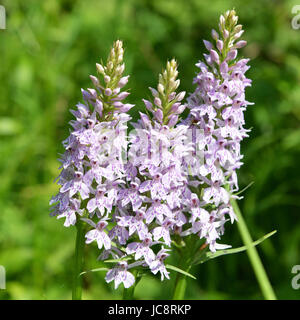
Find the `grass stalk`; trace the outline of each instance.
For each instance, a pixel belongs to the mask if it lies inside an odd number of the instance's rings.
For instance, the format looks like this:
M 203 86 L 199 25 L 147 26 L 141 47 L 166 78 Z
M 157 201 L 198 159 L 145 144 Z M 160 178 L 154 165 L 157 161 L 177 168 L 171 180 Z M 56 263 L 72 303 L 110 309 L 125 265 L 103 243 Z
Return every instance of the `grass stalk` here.
M 263 295 L 266 300 L 275 300 L 277 299 L 268 277 L 261 260 L 256 249 L 256 247 L 251 245 L 253 241 L 245 221 L 242 215 L 238 205 L 235 199 L 232 199 L 231 202 L 235 213 L 238 219 L 238 223 L 237 223 L 240 234 L 245 246 L 248 246 L 247 253 L 250 261 L 256 277 L 260 287 Z

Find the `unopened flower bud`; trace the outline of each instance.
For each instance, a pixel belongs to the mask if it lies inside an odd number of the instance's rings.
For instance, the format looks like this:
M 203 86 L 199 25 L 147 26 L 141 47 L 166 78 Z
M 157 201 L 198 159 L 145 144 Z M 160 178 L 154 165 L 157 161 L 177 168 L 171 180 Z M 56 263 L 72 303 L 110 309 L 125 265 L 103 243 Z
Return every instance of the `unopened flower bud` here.
M 151 102 L 145 99 L 142 99 L 146 107 L 149 111 L 152 111 L 153 110 L 153 106 Z
M 116 71 L 117 74 L 120 75 L 124 72 L 125 67 L 124 63 L 121 65 L 117 66 Z
M 106 90 L 104 91 L 105 95 L 110 96 L 112 94 L 112 90 L 110 88 L 106 88 L 108 89 L 104 89 Z
M 96 99 L 95 106 L 95 111 L 99 113 L 98 114 L 100 115 L 100 117 L 102 116 L 103 106 L 102 102 L 100 100 Z
M 123 103 L 119 101 L 117 101 L 113 103 L 114 107 L 119 108 L 121 108 L 123 105 Z
M 180 92 L 176 97 L 177 102 L 178 101 L 182 101 L 185 96 L 186 92 L 184 91 Z
M 223 41 L 221 40 L 217 40 L 216 45 L 219 51 L 221 52 L 223 48 Z
M 179 102 L 174 104 L 173 105 L 171 109 L 171 113 L 176 114 L 180 114 L 185 110 L 186 106 L 181 104 Z
M 164 93 L 164 87 L 160 82 L 158 85 L 158 91 L 162 96 Z
M 179 114 L 180 114 L 185 110 L 186 106 L 187 105 L 182 104 L 178 107 L 177 112 Z
M 168 126 L 171 127 L 175 126 L 178 121 L 178 115 L 172 114 L 174 115 L 171 115 L 169 119 Z
M 241 37 L 244 32 L 244 30 L 242 30 L 240 31 L 233 36 L 234 41 L 235 40 Z
M 118 54 L 118 63 L 120 63 L 123 59 L 124 49 L 122 48 L 120 48 Z
M 104 68 L 101 64 L 97 63 L 96 64 L 96 68 L 99 73 L 104 74 L 105 72 Z
M 236 25 L 237 21 L 238 21 L 238 17 L 237 16 L 233 16 L 231 20 L 233 25 Z
M 127 112 L 135 105 L 131 104 L 124 104 L 120 109 L 119 108 L 120 112 Z
M 121 88 L 125 86 L 128 82 L 128 80 L 129 76 L 124 76 L 126 77 L 122 77 L 119 82 L 118 85 L 119 88 Z
M 223 61 L 220 66 L 220 72 L 223 73 L 227 73 L 228 71 L 228 63 L 227 65 L 226 61 Z
M 175 90 L 174 92 L 173 92 L 169 95 L 168 100 L 169 102 L 173 100 L 175 98 L 176 94 Z
M 154 97 L 158 97 L 159 95 L 158 91 L 153 88 L 149 87 L 149 88 L 151 92 Z
M 99 81 L 98 78 L 92 75 L 90 75 L 90 78 L 95 86 L 97 87 L 99 85 Z
M 215 31 L 217 30 L 212 29 L 212 30 L 211 34 L 213 39 L 215 40 L 219 39 L 219 34 Z
M 115 95 L 119 94 L 120 90 L 120 88 L 118 87 L 114 89 L 112 93 L 114 95 Z
M 226 60 L 230 60 L 228 61 L 233 60 L 237 57 L 237 50 L 231 50 L 227 55 Z
M 240 48 L 244 47 L 247 43 L 247 42 L 243 40 L 239 40 L 241 41 L 238 41 L 235 45 L 236 48 Z
M 212 43 L 206 40 L 203 40 L 205 46 L 208 51 L 210 51 L 213 47 Z
M 237 33 L 241 31 L 242 29 L 242 25 L 236 25 L 234 29 L 234 33 Z
M 155 118 L 161 123 L 163 120 L 163 113 L 161 109 L 157 109 L 154 113 Z
M 223 35 L 224 39 L 227 39 L 229 36 L 229 31 L 225 29 L 223 31 Z
M 145 125 L 147 127 L 151 125 L 150 119 L 149 118 L 146 114 L 139 112 L 140 116 L 140 117 L 142 121 Z
M 161 100 L 157 97 L 155 97 L 154 102 L 155 105 L 159 107 L 163 106 L 162 105 Z
M 122 92 L 114 99 L 118 100 L 122 100 L 126 98 L 129 94 L 129 92 Z
M 105 75 L 104 78 L 105 83 L 109 83 L 111 79 L 108 75 Z
M 177 114 L 178 113 L 178 109 L 180 106 L 181 105 L 180 102 L 175 103 L 173 104 L 170 112 L 173 114 Z
M 216 62 L 218 65 L 219 63 L 220 62 L 218 53 L 214 50 L 212 50 L 214 49 L 210 50 L 210 54 L 212 61 Z
M 177 79 L 174 84 L 174 90 L 175 90 L 179 87 L 180 83 L 180 81 L 181 80 Z
M 97 91 L 95 89 L 89 88 L 86 90 L 88 91 L 90 95 L 90 99 L 94 98 L 95 100 L 97 97 Z
M 220 30 L 225 24 L 225 19 L 223 15 L 221 15 L 219 21 L 221 27 Z
M 107 69 L 111 71 L 113 68 L 113 62 L 111 61 L 110 60 L 107 64 Z

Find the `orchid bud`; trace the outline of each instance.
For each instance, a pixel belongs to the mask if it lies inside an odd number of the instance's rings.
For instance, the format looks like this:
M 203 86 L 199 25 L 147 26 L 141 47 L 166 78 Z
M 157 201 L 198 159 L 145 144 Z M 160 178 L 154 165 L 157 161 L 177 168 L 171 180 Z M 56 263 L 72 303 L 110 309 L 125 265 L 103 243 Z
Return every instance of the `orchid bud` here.
M 149 111 L 152 111 L 153 110 L 153 106 L 151 102 L 145 99 L 142 99 L 146 107 Z
M 219 51 L 221 52 L 223 48 L 223 41 L 221 40 L 217 40 L 216 45 Z
M 153 88 L 149 87 L 149 88 L 152 93 L 152 94 L 154 97 L 158 97 L 159 95 L 158 91 Z
M 178 101 L 182 101 L 184 98 L 186 93 L 187 92 L 183 91 L 178 94 L 177 95 L 175 99 Z
M 212 30 L 211 34 L 213 39 L 215 40 L 219 39 L 219 34 L 215 31 L 217 30 L 212 29 Z
M 213 47 L 212 43 L 208 41 L 204 40 L 203 41 L 205 46 L 208 51 L 210 51 Z
M 239 41 L 235 44 L 236 49 L 237 48 L 241 48 L 247 45 L 247 42 L 243 40 Z
M 227 55 L 226 60 L 231 61 L 229 60 L 234 60 L 237 56 L 237 50 L 232 50 L 230 51 L 229 51 Z
M 178 115 L 171 115 L 169 120 L 168 125 L 170 127 L 172 127 L 176 125 L 178 121 Z
M 99 85 L 99 81 L 98 78 L 94 77 L 96 76 L 90 75 L 90 79 L 91 79 L 95 87 L 97 87 Z
M 131 93 L 127 92 L 122 92 L 114 99 L 118 100 L 122 100 L 126 98 Z
M 128 80 L 129 76 L 124 76 L 126 77 L 122 77 L 118 83 L 118 87 L 121 88 L 123 88 L 128 82 Z
M 212 50 L 214 49 L 210 50 L 210 54 L 211 60 L 217 63 L 218 65 L 219 63 L 219 57 L 218 53 L 214 50 Z
M 109 88 L 107 88 L 107 90 L 106 88 L 104 92 L 106 96 L 110 96 L 112 94 L 112 90 Z
M 111 79 L 108 75 L 105 75 L 104 78 L 105 83 L 109 83 Z
M 223 31 L 223 35 L 224 39 L 227 39 L 229 36 L 229 31 L 225 29 Z
M 157 109 L 154 113 L 155 118 L 160 122 L 164 121 L 163 120 L 163 113 L 161 109 Z
M 162 105 L 161 100 L 157 97 L 155 97 L 154 102 L 155 105 L 159 107 L 163 106 Z
M 106 73 L 105 72 L 104 68 L 101 64 L 97 63 L 96 62 L 96 67 L 98 72 L 102 74 Z
M 158 92 L 163 95 L 164 91 L 164 87 L 160 82 L 158 85 Z

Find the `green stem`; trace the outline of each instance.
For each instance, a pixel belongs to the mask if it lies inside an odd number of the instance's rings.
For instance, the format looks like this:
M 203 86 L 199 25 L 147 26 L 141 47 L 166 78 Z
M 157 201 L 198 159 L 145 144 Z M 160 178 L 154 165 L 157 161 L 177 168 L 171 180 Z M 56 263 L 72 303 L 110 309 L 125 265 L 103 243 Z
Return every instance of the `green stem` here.
M 81 271 L 82 273 L 83 261 L 83 255 L 85 243 L 84 234 L 84 227 L 83 223 L 79 218 L 76 223 L 77 234 L 76 236 L 75 257 L 74 264 L 73 279 L 72 296 L 72 300 L 81 300 L 82 292 L 82 278 L 80 275 Z
M 247 253 L 251 263 L 255 274 L 263 295 L 266 300 L 276 300 L 276 297 L 267 275 L 266 272 L 255 247 L 251 245 L 253 241 L 244 219 L 239 208 L 237 203 L 235 199 L 232 199 L 231 202 L 235 213 L 238 219 L 238 223 L 237 223 L 240 234 L 242 239 L 244 243 L 248 248 Z
M 184 300 L 185 293 L 187 284 L 187 280 L 185 275 L 181 274 L 178 273 L 177 276 L 176 280 L 174 293 L 173 298 L 173 300 Z
M 179 265 L 181 269 L 187 272 L 189 272 L 191 268 L 191 259 L 193 256 L 194 252 L 190 237 L 189 236 L 186 240 L 186 247 L 182 250 L 180 252 L 180 265 Z M 185 275 L 180 273 L 177 273 L 174 292 L 173 296 L 173 300 L 184 300 L 187 284 L 187 279 Z M 194 247 L 196 247 L 195 244 Z

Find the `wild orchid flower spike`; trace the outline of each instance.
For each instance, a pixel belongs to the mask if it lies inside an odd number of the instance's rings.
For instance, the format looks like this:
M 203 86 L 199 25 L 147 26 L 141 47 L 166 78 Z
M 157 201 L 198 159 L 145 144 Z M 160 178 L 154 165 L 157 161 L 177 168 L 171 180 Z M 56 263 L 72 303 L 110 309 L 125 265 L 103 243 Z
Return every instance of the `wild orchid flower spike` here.
M 133 106 L 122 102 L 129 94 L 121 89 L 128 81 L 128 76 L 122 76 L 124 70 L 122 41 L 116 41 L 111 51 L 105 66 L 97 64 L 97 69 L 100 77 L 90 76 L 95 88 L 82 91 L 84 103 L 77 103 L 77 110 L 70 110 L 75 117 L 70 123 L 73 129 L 69 137 L 63 142 L 65 153 L 61 156 L 62 170 L 58 178 L 58 182 L 61 186 L 59 193 L 51 200 L 50 204 L 54 204 L 52 215 L 65 219 L 64 226 L 74 225 L 78 217 L 84 215 L 84 210 L 88 211 L 91 217 L 96 214 L 99 219 L 106 213 L 110 213 L 117 200 L 118 186 L 117 180 L 122 178 L 123 163 L 120 156 L 127 145 L 126 137 L 127 121 L 131 118 L 125 113 Z M 82 205 L 83 199 L 87 205 Z
M 224 224 L 228 216 L 232 223 L 236 218 L 230 203 L 230 199 L 238 189 L 237 175 L 236 171 L 242 164 L 241 160 L 243 156 L 240 152 L 240 143 L 247 135 L 248 130 L 244 129 L 244 112 L 250 103 L 245 99 L 245 88 L 251 85 L 251 80 L 246 78 L 245 73 L 249 68 L 247 65 L 248 59 L 238 59 L 238 49 L 246 45 L 245 41 L 239 39 L 243 32 L 241 25 L 237 25 L 238 18 L 233 9 L 220 16 L 219 27 L 219 32 L 212 30 L 213 42 L 204 41 L 205 46 L 209 53 L 204 55 L 205 62 L 200 61 L 196 66 L 201 70 L 194 79 L 194 83 L 198 86 L 188 99 L 188 105 L 191 114 L 185 123 L 192 129 L 202 130 L 204 139 L 194 141 L 195 145 L 201 143 L 204 161 L 198 166 L 195 176 L 199 183 L 200 191 L 194 193 L 191 202 L 191 209 L 193 217 L 193 233 L 198 233 L 200 237 L 204 237 L 211 251 L 225 247 L 216 242 L 224 232 Z
M 141 120 L 134 124 L 135 130 L 130 136 L 129 161 L 126 166 L 127 170 L 126 184 L 122 185 L 122 189 L 119 193 L 118 204 L 114 216 L 116 224 L 111 230 L 110 234 L 111 238 L 118 247 L 120 254 L 110 251 L 114 258 L 125 258 L 127 262 L 131 262 L 126 269 L 136 268 L 150 271 L 155 274 L 159 272 L 162 280 L 169 277 L 169 273 L 164 265 L 164 261 L 168 256 L 164 247 L 171 247 L 172 240 L 177 231 L 187 221 L 184 214 L 180 213 L 188 180 L 181 169 L 182 156 L 188 151 L 184 143 L 187 127 L 182 125 L 177 127 L 178 117 L 186 107 L 180 103 L 184 97 L 184 92 L 176 93 L 179 84 L 176 60 L 172 60 L 167 63 L 166 68 L 159 77 L 159 81 L 157 89 L 150 88 L 153 96 L 153 102 L 144 100 L 147 110 L 153 114 L 149 117 L 141 112 Z M 120 274 L 125 274 L 123 269 L 118 264 L 108 272 L 106 278 L 108 282 L 114 280 L 117 286 L 119 282 Z M 133 284 L 131 280 L 124 282 L 125 287 Z M 133 278 L 126 272 L 126 277 Z
M 111 50 L 106 65 L 96 64 L 98 76 L 90 76 L 94 87 L 86 90 L 82 89 L 83 103 L 77 103 L 77 110 L 70 110 L 75 117 L 70 123 L 73 129 L 68 137 L 63 143 L 66 152 L 60 158 L 62 170 L 58 177 L 58 183 L 61 187 L 57 195 L 51 199 L 50 204 L 53 205 L 51 215 L 60 218 L 65 218 L 64 226 L 77 225 L 77 234 L 75 258 L 75 267 L 73 291 L 73 299 L 81 299 L 81 288 L 79 276 L 81 269 L 85 230 L 90 225 L 94 228 L 85 235 L 86 243 L 97 242 L 100 250 L 102 246 L 108 251 L 112 246 L 108 228 L 109 223 L 108 218 L 117 202 L 120 185 L 125 174 L 123 157 L 123 153 L 127 151 L 127 123 L 131 118 L 126 112 L 134 106 L 123 102 L 129 93 L 121 90 L 128 81 L 128 76 L 123 76 L 124 66 L 122 41 L 116 41 Z M 82 218 L 82 221 L 78 221 L 79 217 L 87 217 L 91 219 Z

